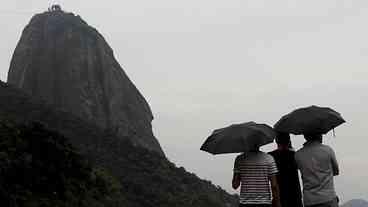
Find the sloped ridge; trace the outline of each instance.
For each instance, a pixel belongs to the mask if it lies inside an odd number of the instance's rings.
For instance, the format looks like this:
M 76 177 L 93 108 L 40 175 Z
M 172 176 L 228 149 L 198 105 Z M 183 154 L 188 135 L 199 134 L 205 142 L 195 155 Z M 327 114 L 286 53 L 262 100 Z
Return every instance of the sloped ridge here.
M 117 178 L 121 186 L 121 193 L 129 207 L 172 206 L 187 207 L 224 207 L 237 206 L 237 197 L 230 195 L 217 186 L 215 186 L 208 181 L 202 180 L 194 174 L 186 172 L 184 168 L 178 168 L 159 153 L 147 149 L 141 146 L 135 146 L 127 139 L 119 138 L 115 132 L 110 130 L 102 130 L 97 126 L 78 117 L 64 110 L 58 109 L 54 109 L 52 105 L 40 101 L 35 97 L 31 97 L 21 90 L 0 82 L 0 119 L 11 120 L 19 124 L 36 121 L 41 123 L 49 129 L 56 131 L 64 136 L 92 163 L 108 171 Z
M 34 16 L 24 30 L 13 55 L 8 75 L 8 83 L 25 90 L 32 95 L 43 98 L 50 103 L 73 113 L 84 119 L 94 123 L 103 128 L 116 130 L 123 137 L 128 137 L 133 143 L 164 154 L 157 139 L 153 135 L 151 122 L 153 117 L 150 107 L 142 95 L 128 77 L 114 57 L 112 50 L 103 37 L 97 30 L 90 26 L 78 16 L 73 14 L 59 11 L 42 13 Z
M 343 207 L 368 207 L 368 201 L 361 199 L 353 199 L 348 201 L 342 205 L 340 206 Z

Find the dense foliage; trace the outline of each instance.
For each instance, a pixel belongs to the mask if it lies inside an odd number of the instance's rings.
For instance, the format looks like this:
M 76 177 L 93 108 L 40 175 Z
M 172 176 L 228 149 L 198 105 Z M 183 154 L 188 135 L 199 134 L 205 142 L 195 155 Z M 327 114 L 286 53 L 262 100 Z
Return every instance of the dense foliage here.
M 131 204 L 132 207 L 146 207 L 153 206 L 167 207 L 171 206 L 190 207 L 194 206 L 203 207 L 213 207 L 236 206 L 236 197 L 232 196 L 228 194 L 218 186 L 214 186 L 211 182 L 202 180 L 192 173 L 187 172 L 183 167 L 177 167 L 165 158 L 144 148 L 135 147 L 128 141 L 122 141 L 112 136 L 107 136 L 102 139 L 98 146 L 102 153 L 97 156 L 102 160 L 109 160 L 108 162 L 100 161 L 100 165 L 114 172 L 121 172 L 116 175 L 120 181 L 125 193 Z
M 124 200 L 120 193 L 120 185 L 114 179 L 101 169 L 92 169 L 85 159 L 83 159 L 67 141 L 67 139 L 56 132 L 47 130 L 40 124 L 35 123 L 29 126 L 18 126 L 6 121 L 0 121 L 0 194 L 1 206 L 56 206 L 80 206 L 116 206 L 119 204 L 123 204 Z
M 134 145 L 127 138 L 117 136 L 115 130 L 103 130 L 96 126 L 62 109 L 56 109 L 35 97 L 30 97 L 22 91 L 0 82 L 0 119 L 4 119 L 11 120 L 17 123 L 17 126 L 21 126 L 27 123 L 36 121 L 41 123 L 49 129 L 56 131 L 66 138 L 92 165 L 111 173 L 112 177 L 108 179 L 104 176 L 105 180 L 118 180 L 116 181 L 114 189 L 120 189 L 119 196 L 110 195 L 111 199 L 119 198 L 125 205 L 119 206 L 140 207 L 164 207 L 168 206 L 189 207 L 217 207 L 237 206 L 237 197 L 227 193 L 219 187 L 214 185 L 210 182 L 201 179 L 192 173 L 187 172 L 184 168 L 176 166 L 165 157 L 159 154 Z

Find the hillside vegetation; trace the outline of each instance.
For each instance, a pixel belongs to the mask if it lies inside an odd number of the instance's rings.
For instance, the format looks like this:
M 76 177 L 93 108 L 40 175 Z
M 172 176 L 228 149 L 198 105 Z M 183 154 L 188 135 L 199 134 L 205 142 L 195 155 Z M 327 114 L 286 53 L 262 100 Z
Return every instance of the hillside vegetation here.
M 141 147 L 133 145 L 127 138 L 117 136 L 113 129 L 102 130 L 96 126 L 77 117 L 61 109 L 54 109 L 53 106 L 41 101 L 36 97 L 31 97 L 22 91 L 4 83 L 0 82 L 0 119 L 15 122 L 14 130 L 23 130 L 22 126 L 35 122 L 41 123 L 47 129 L 59 134 L 58 137 L 66 137 L 65 146 L 70 142 L 76 150 L 66 147 L 77 154 L 81 155 L 80 159 L 90 162 L 91 170 L 86 169 L 83 161 L 76 167 L 71 167 L 68 176 L 73 174 L 73 169 L 84 172 L 81 182 L 84 189 L 95 188 L 98 193 L 100 188 L 89 185 L 90 181 L 87 175 L 96 170 L 110 173 L 113 177 L 103 180 L 111 182 L 116 178 L 116 187 L 105 190 L 114 194 L 101 194 L 101 204 L 105 195 L 115 199 L 114 192 L 120 198 L 115 202 L 121 202 L 130 207 L 176 206 L 183 207 L 212 207 L 237 206 L 237 196 L 230 195 L 219 187 L 199 178 L 194 174 L 186 171 L 181 167 L 177 167 L 163 156 L 159 154 Z M 5 135 L 7 139 L 13 139 L 14 135 L 10 136 Z M 40 166 L 31 166 L 37 171 Z M 47 199 L 51 199 L 51 194 L 46 194 Z M 15 149 L 22 152 L 24 149 Z M 21 174 L 16 176 L 21 179 Z M 1 188 L 6 188 L 2 183 Z M 33 193 L 33 188 L 28 191 Z M 29 136 L 25 136 L 21 139 L 25 139 Z M 77 191 L 71 190 L 72 194 Z M 71 180 L 75 179 L 72 175 Z M 5 150 L 1 149 L 1 153 Z
M 67 139 L 56 132 L 47 130 L 40 123 L 34 123 L 27 125 L 17 125 L 5 120 L 0 120 L 0 194 L 1 206 L 17 207 L 18 206 L 32 207 L 41 206 L 80 207 L 119 206 L 126 204 L 126 202 L 121 194 L 121 186 L 115 179 L 102 169 L 92 168 L 84 158 L 69 144 Z

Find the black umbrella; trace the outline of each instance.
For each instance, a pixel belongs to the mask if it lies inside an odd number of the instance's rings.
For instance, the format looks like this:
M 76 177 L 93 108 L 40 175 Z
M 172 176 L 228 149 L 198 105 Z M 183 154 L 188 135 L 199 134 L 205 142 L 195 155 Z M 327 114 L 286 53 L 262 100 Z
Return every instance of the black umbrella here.
M 305 134 L 324 134 L 340 125 L 345 122 L 345 121 L 339 113 L 327 107 L 310 106 L 308 107 L 297 109 L 288 114 L 284 116 L 274 125 L 274 129 L 277 131 L 291 133 L 296 135 Z
M 271 127 L 265 124 L 258 124 L 254 122 L 248 122 L 240 124 L 234 124 L 227 127 L 215 130 L 213 132 L 206 140 L 200 149 L 209 153 L 214 154 L 233 153 L 237 153 L 249 151 L 269 143 L 272 143 L 275 137 L 275 133 Z

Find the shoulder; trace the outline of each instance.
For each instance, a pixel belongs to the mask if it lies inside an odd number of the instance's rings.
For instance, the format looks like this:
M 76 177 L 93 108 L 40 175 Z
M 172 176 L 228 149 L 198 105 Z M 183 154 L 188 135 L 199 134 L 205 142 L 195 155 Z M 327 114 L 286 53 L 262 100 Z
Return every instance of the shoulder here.
M 329 146 L 325 144 L 321 144 L 320 146 L 325 149 L 327 150 L 331 150 L 333 149 Z
M 334 150 L 329 146 L 324 144 L 323 144 L 320 146 L 324 149 L 323 150 L 330 154 L 335 154 Z
M 296 159 L 301 156 L 303 156 L 304 151 L 304 147 L 300 149 L 295 152 L 294 151 L 294 156 Z
M 235 162 L 239 161 L 243 159 L 245 159 L 245 154 L 241 154 L 237 156 L 236 155 Z
M 275 162 L 273 156 L 267 153 L 261 152 L 261 155 L 264 159 L 265 160 L 270 163 L 271 162 Z
M 287 154 L 290 156 L 295 156 L 295 152 L 296 153 L 293 149 L 291 149 L 287 151 Z
M 267 153 L 272 156 L 273 156 L 273 157 L 277 155 L 278 151 L 279 150 L 275 150 Z

